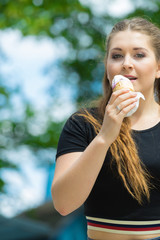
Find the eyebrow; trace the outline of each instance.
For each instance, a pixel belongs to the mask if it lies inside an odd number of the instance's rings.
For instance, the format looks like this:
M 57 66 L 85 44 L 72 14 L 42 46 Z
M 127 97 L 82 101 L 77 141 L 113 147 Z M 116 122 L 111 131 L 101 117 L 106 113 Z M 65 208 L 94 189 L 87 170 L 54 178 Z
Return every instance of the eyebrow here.
M 148 52 L 149 51 L 145 48 L 141 47 L 135 47 L 137 48 L 133 48 L 133 50 L 143 50 Z M 115 50 L 122 51 L 122 49 L 120 48 L 116 48 L 118 47 L 111 49 L 111 51 Z

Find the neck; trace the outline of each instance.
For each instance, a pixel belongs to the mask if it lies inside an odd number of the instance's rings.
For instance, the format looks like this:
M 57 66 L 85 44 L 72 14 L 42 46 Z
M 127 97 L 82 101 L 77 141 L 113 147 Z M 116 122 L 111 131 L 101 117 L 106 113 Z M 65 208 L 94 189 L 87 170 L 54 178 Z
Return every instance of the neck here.
M 146 96 L 145 97 L 145 101 L 142 99 L 140 99 L 139 106 L 136 112 L 130 117 L 131 123 L 133 123 L 133 124 L 140 121 L 145 121 L 151 119 L 156 119 L 160 117 L 160 106 L 155 100 L 154 95 L 150 96 L 152 97 Z

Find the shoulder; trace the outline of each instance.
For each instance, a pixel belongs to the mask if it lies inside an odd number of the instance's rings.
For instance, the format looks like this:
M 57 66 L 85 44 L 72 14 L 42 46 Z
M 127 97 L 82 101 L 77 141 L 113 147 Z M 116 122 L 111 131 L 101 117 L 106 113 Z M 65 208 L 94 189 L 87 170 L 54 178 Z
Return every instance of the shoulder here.
M 67 126 L 71 129 L 75 129 L 87 132 L 94 131 L 94 123 L 98 121 L 99 123 L 98 110 L 97 108 L 81 108 L 81 109 L 71 115 L 67 121 L 66 126 L 67 128 Z
M 86 121 L 88 117 L 92 117 L 96 119 L 99 119 L 98 108 L 94 107 L 96 108 L 82 108 L 73 114 L 72 114 L 70 118 L 72 119 L 76 119 L 77 120 L 86 122 Z

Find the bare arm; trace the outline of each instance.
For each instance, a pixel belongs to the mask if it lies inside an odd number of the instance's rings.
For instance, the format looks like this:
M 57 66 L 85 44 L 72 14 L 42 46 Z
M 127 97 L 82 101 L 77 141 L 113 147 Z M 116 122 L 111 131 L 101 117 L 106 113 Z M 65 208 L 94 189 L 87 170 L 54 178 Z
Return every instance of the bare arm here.
M 57 159 L 57 163 L 56 167 L 55 174 L 52 186 L 52 195 L 55 207 L 62 215 L 66 215 L 73 211 L 82 205 L 88 196 L 95 182 L 104 161 L 106 153 L 108 149 L 109 145 L 101 137 L 97 136 L 86 149 L 83 153 L 78 152 L 66 154 L 61 156 Z
M 126 92 L 126 90 L 120 90 L 114 93 L 113 93 L 109 103 L 106 108 L 103 124 L 100 132 L 88 146 L 84 152 L 69 153 L 61 156 L 57 159 L 55 174 L 52 186 L 52 194 L 54 205 L 58 212 L 63 215 L 66 215 L 73 211 L 82 205 L 87 198 L 91 191 L 103 164 L 107 151 L 111 144 L 118 136 L 123 119 L 128 112 L 135 106 L 134 104 L 135 100 L 132 93 Z M 116 108 L 117 105 L 121 105 L 122 110 L 118 112 Z

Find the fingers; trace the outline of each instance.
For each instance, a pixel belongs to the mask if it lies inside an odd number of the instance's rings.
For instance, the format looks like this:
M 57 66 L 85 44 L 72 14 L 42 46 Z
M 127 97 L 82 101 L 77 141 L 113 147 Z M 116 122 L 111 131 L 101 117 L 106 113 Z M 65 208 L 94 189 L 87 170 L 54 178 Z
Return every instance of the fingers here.
M 126 101 L 128 99 L 135 98 L 137 95 L 138 94 L 129 90 L 119 90 L 117 91 L 112 93 L 111 97 L 108 104 L 110 105 L 114 105 L 115 107 L 120 105 L 120 104 L 123 106 L 120 108 L 122 108 L 125 103 L 124 101 Z M 122 105 L 121 102 L 122 103 L 124 104 Z
M 134 97 L 132 97 L 128 99 L 123 101 L 118 105 L 116 107 L 119 111 L 119 112 L 130 105 L 135 103 L 139 100 L 138 99 L 135 95 Z
M 137 100 L 138 102 L 137 94 L 134 92 L 133 92 L 129 90 L 123 89 L 112 93 L 110 100 L 108 104 L 109 109 L 112 114 L 119 115 L 120 117 L 120 118 L 125 116 L 129 111 L 135 107 Z
M 108 103 L 110 105 L 112 105 L 114 103 L 117 98 L 126 93 L 132 92 L 128 89 L 120 89 L 122 90 L 118 90 L 112 93 L 111 97 Z
M 126 107 L 125 107 L 119 112 L 119 116 L 122 118 L 123 118 L 136 106 L 136 102 L 135 102 L 131 104 Z
M 111 144 L 117 137 L 119 133 L 121 126 L 123 120 L 128 113 L 129 112 L 135 107 L 138 100 L 138 99 L 134 93 L 129 90 L 123 89 L 124 90 L 119 90 L 113 93 L 112 94 L 109 102 L 106 107 L 102 127 L 100 133 L 103 136 L 107 139 L 110 139 Z

